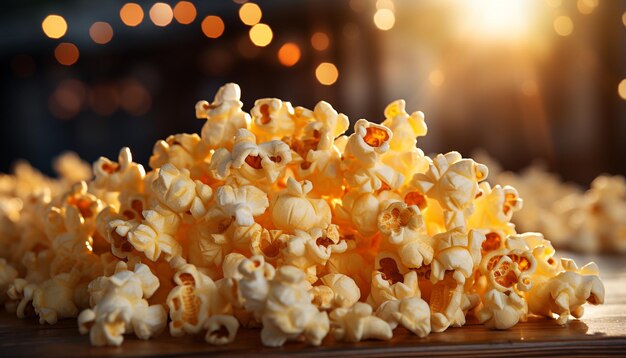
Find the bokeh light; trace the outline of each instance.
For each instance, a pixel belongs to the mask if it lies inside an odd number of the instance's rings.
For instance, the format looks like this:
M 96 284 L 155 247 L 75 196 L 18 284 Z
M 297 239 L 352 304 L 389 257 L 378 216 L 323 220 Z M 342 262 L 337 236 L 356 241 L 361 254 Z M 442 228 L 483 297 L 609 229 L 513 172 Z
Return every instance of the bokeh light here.
M 90 91 L 89 100 L 90 105 L 93 111 L 97 114 L 104 116 L 108 116 L 112 114 L 117 111 L 120 105 L 120 96 L 115 87 L 111 85 L 97 85 Z
M 624 79 L 619 83 L 618 88 L 618 93 L 620 97 L 624 100 L 626 100 L 626 79 Z
M 89 34 L 93 41 L 98 44 L 105 44 L 111 41 L 113 34 L 113 30 L 111 26 L 106 22 L 96 22 L 89 28 Z
M 255 3 L 247 2 L 242 5 L 239 10 L 239 16 L 242 22 L 247 25 L 251 26 L 255 25 L 260 22 L 262 16 L 262 12 L 259 6 Z
M 160 27 L 164 27 L 168 25 L 172 22 L 173 18 L 173 11 L 170 5 L 164 3 L 158 2 L 153 5 L 149 11 L 149 15 L 151 20 L 155 25 Z
M 577 7 L 580 12 L 581 13 L 587 15 L 587 14 L 591 14 L 599 4 L 599 0 L 578 0 L 577 3 Z
M 65 20 L 61 15 L 48 15 L 42 22 L 42 28 L 46 36 L 53 39 L 58 39 L 62 37 L 66 34 L 68 26 Z
M 483 40 L 504 40 L 508 41 L 521 39 L 530 32 L 534 20 L 536 20 L 533 1 L 521 0 L 463 0 L 461 3 L 463 11 L 460 23 L 462 32 L 474 35 L 477 38 Z
M 376 8 L 377 10 L 386 9 L 393 11 L 395 10 L 395 6 L 392 0 L 377 0 L 376 3 Z
M 225 30 L 225 26 L 223 20 L 218 16 L 212 15 L 208 15 L 210 16 L 205 17 L 201 24 L 202 31 L 207 37 L 212 38 L 217 38 L 221 36 Z
M 569 16 L 561 15 L 563 16 L 558 16 L 554 21 L 554 28 L 557 34 L 561 36 L 568 36 L 573 32 L 574 26 L 573 22 Z
M 273 37 L 273 33 L 271 29 L 268 25 L 261 23 L 255 25 L 250 29 L 249 34 L 251 40 L 256 46 L 263 47 L 268 46 L 271 42 Z
M 181 24 L 188 24 L 192 23 L 195 19 L 197 15 L 197 11 L 195 5 L 188 1 L 179 1 L 175 6 L 173 10 L 174 19 Z
M 443 72 L 441 70 L 435 69 L 430 72 L 428 78 L 430 82 L 433 86 L 438 87 L 442 85 L 445 79 Z
M 294 66 L 301 58 L 301 51 L 298 45 L 291 42 L 287 42 L 281 46 L 278 52 L 278 58 L 280 63 L 285 66 L 288 67 Z
M 79 80 L 70 78 L 61 81 L 50 97 L 48 103 L 50 112 L 57 118 L 66 120 L 74 117 L 79 113 L 83 106 L 86 98 L 86 86 Z
M 152 104 L 152 99 L 150 93 L 144 85 L 135 79 L 129 79 L 121 83 L 120 90 L 121 107 L 127 112 L 133 115 L 138 116 L 142 115 L 148 112 Z
M 327 34 L 323 32 L 315 32 L 311 37 L 311 44 L 314 49 L 319 51 L 323 51 L 327 49 L 329 46 L 330 42 L 329 38 Z
M 120 10 L 120 18 L 124 24 L 130 27 L 134 27 L 139 25 L 143 21 L 144 15 L 143 8 L 142 10 L 141 6 L 135 3 L 125 3 Z
M 562 2 L 562 0 L 546 0 L 546 4 L 551 7 L 556 8 L 561 6 Z
M 79 51 L 75 44 L 64 42 L 58 45 L 55 49 L 54 53 L 56 58 L 59 63 L 63 65 L 70 66 L 77 62 L 79 58 Z
M 337 81 L 339 74 L 337 67 L 333 63 L 323 62 L 317 66 L 315 71 L 315 75 L 317 79 L 321 84 L 329 86 L 333 84 Z
M 376 11 L 373 19 L 375 24 L 377 28 L 384 31 L 389 30 L 394 27 L 395 21 L 395 16 L 392 10 L 384 8 Z

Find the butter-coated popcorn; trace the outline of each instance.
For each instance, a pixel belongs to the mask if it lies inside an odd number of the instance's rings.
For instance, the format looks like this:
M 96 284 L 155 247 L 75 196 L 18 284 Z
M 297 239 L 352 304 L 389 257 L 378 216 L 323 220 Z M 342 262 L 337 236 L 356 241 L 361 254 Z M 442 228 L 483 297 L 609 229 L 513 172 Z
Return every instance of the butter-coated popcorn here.
M 428 335 L 431 331 L 430 310 L 428 303 L 419 297 L 409 297 L 399 300 L 390 300 L 383 303 L 376 311 L 376 315 L 384 320 L 394 329 L 399 325 L 401 325 L 415 334 L 422 338 Z
M 330 313 L 330 318 L 332 326 L 332 333 L 335 339 L 350 342 L 357 342 L 370 339 L 379 340 L 390 340 L 393 334 L 391 326 L 384 320 L 374 315 L 372 307 L 365 303 L 357 302 L 350 308 L 337 308 Z
M 269 98 L 265 99 L 260 99 L 256 101 L 254 106 L 250 112 L 252 119 L 251 126 L 251 130 L 260 142 L 265 142 L 273 140 L 280 140 L 284 137 L 293 136 L 295 124 L 294 118 L 294 110 L 291 103 L 282 101 L 275 98 Z
M 134 271 L 129 271 L 124 263 L 120 263 L 113 276 L 94 282 L 98 282 L 97 290 L 101 291 L 93 308 L 82 311 L 78 317 L 79 330 L 81 334 L 90 334 L 91 343 L 96 346 L 111 345 L 119 346 L 123 341 L 123 333 L 135 333 L 140 339 L 147 339 L 159 333 L 165 328 L 167 317 L 165 310 L 161 305 L 155 305 L 149 306 L 146 300 L 158 289 L 158 278 L 152 274 L 147 266 L 136 263 Z
M 242 110 L 243 104 L 240 100 L 241 96 L 241 91 L 239 85 L 232 83 L 228 83 L 220 88 L 217 93 L 213 102 L 201 101 L 197 102 L 195 109 L 197 118 L 206 120 L 201 132 L 201 136 L 204 143 L 211 149 L 226 148 L 230 150 L 232 148 L 234 137 L 238 129 L 245 128 L 249 125 L 251 120 L 249 115 Z
M 170 319 L 169 328 L 171 336 L 183 336 L 185 333 L 190 334 L 198 333 L 204 326 L 206 321 L 212 313 L 211 304 L 214 304 L 215 298 L 217 294 L 217 287 L 211 278 L 199 272 L 195 266 L 181 262 L 177 271 L 173 279 L 176 285 L 170 292 L 167 298 L 167 303 Z
M 330 207 L 325 200 L 310 197 L 309 193 L 313 190 L 313 186 L 309 181 L 299 182 L 292 178 L 287 179 L 287 188 L 276 196 L 270 207 L 272 219 L 276 227 L 282 230 L 293 233 L 296 230 L 307 231 L 313 228 L 326 227 L 331 223 L 331 212 Z
M 149 171 L 134 161 L 129 148 L 121 148 L 116 162 L 101 156 L 89 170 L 75 155 L 64 155 L 55 164 L 60 179 L 49 179 L 24 162 L 16 166 L 14 175 L 0 175 L 0 303 L 20 318 L 37 317 L 42 324 L 76 316 L 81 334 L 89 333 L 92 345 L 120 345 L 128 332 L 147 340 L 169 327 L 170 335 L 203 334 L 207 344 L 222 345 L 234 342 L 239 327 L 261 328 L 261 343 L 274 347 L 296 340 L 319 346 L 330 332 L 336 340 L 355 342 L 368 339 L 390 340 L 396 327 L 402 326 L 420 337 L 464 325 L 469 314 L 489 328 L 508 329 L 532 314 L 553 317 L 562 325 L 570 316 L 581 317 L 584 303 L 601 304 L 605 293 L 594 263 L 579 268 L 572 260 L 558 257 L 550 241 L 538 232 L 523 232 L 527 222 L 541 222 L 549 238 L 575 234 L 583 248 L 623 248 L 626 184 L 619 178 L 599 177 L 587 193 L 563 190 L 560 184 L 538 172 L 521 181 L 511 177 L 516 190 L 498 175 L 498 183 L 486 183 L 487 167 L 455 152 L 428 157 L 417 145 L 417 140 L 428 132 L 422 111 L 407 112 L 403 99 L 387 105 L 381 125 L 361 119 L 354 123 L 354 134 L 345 134 L 352 122 L 323 100 L 311 110 L 274 98 L 257 100 L 249 115 L 243 109 L 240 87 L 231 82 L 220 88 L 212 102 L 198 101 L 195 115 L 205 121 L 200 134 L 174 134 L 154 144 Z M 530 213 L 522 209 L 522 196 L 529 197 Z M 604 237 L 602 244 L 593 239 L 594 234 Z
M 269 346 L 281 346 L 287 341 L 301 339 L 312 345 L 320 345 L 322 340 L 328 333 L 330 327 L 327 312 L 320 312 L 316 306 L 311 303 L 312 296 L 309 292 L 304 272 L 293 266 L 285 265 L 278 269 L 274 278 L 270 283 L 269 289 L 262 316 L 263 328 L 261 332 L 261 338 L 264 345 Z

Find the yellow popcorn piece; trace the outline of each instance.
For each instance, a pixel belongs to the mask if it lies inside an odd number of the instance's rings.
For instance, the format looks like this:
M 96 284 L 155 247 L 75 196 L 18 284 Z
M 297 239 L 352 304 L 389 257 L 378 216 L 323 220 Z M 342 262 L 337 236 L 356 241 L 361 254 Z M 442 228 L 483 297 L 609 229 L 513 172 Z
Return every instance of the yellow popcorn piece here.
M 380 163 L 380 157 L 390 150 L 390 142 L 393 135 L 390 129 L 384 126 L 372 123 L 364 119 L 359 119 L 354 126 L 354 132 L 347 140 L 343 154 L 342 167 L 346 181 L 355 190 L 371 192 L 386 187 L 393 189 L 399 188 L 404 181 L 404 177 L 388 166 Z
M 469 228 L 489 230 L 489 232 L 501 231 L 504 235 L 509 235 L 515 233 L 514 225 L 510 223 L 513 214 L 521 209 L 523 202 L 516 189 L 510 186 L 503 186 L 497 185 L 492 188 L 486 181 L 479 184 L 480 189 L 474 202 L 475 207 L 474 211 L 468 220 Z
M 327 310 L 342 307 L 350 307 L 359 301 L 361 294 L 360 290 L 355 281 L 347 275 L 334 273 L 329 273 L 320 278 L 320 285 L 312 287 L 311 291 L 314 297 L 313 299 L 313 303 L 320 308 Z
M 199 178 L 202 173 L 198 172 L 204 165 L 206 160 L 210 158 L 210 150 L 202 141 L 199 135 L 195 134 L 188 134 L 184 133 L 169 136 L 166 140 L 160 140 L 155 143 L 152 154 L 149 160 L 150 167 L 157 169 L 168 163 L 178 168 L 190 170 L 193 177 Z M 208 160 L 205 165 L 208 167 Z
M 154 194 L 161 204 L 175 213 L 181 214 L 187 213 L 196 218 L 204 216 L 208 209 L 208 204 L 212 197 L 213 193 L 211 187 L 197 180 L 193 181 L 190 177 L 190 172 L 184 168 L 180 170 L 171 164 L 167 164 L 162 167 L 159 170 L 157 179 L 152 182 L 152 189 Z
M 359 342 L 363 340 L 390 340 L 393 334 L 391 326 L 382 319 L 373 315 L 373 310 L 371 306 L 365 303 L 358 302 L 350 308 L 337 308 L 330 313 L 330 319 L 333 327 L 332 332 L 334 339 L 349 342 Z
M 484 294 L 483 301 L 483 307 L 476 315 L 480 323 L 490 328 L 501 329 L 508 329 L 514 326 L 528 314 L 528 305 L 523 297 L 514 292 L 502 292 L 496 289 L 491 289 Z
M 293 233 L 297 230 L 303 231 L 307 231 L 317 227 L 327 227 L 331 221 L 331 211 L 329 205 L 325 200 L 312 198 L 308 195 L 313 189 L 312 184 L 308 181 L 298 182 L 292 178 L 288 178 L 286 189 L 277 194 L 276 198 L 272 201 L 270 209 L 273 222 L 276 227 L 287 232 Z
M 173 266 L 179 266 L 176 273 L 173 278 L 176 285 L 169 293 L 166 301 L 169 309 L 169 315 L 171 320 L 169 324 L 169 331 L 172 336 L 181 336 L 185 334 L 193 334 L 197 333 L 204 328 L 206 322 L 212 313 L 211 306 L 214 303 L 217 292 L 217 288 L 212 279 L 198 271 L 194 265 L 186 264 L 182 258 L 180 263 L 173 263 Z
M 247 185 L 239 187 L 235 187 L 228 185 L 223 185 L 217 189 L 215 196 L 217 207 L 208 215 L 214 217 L 230 217 L 234 218 L 237 224 L 243 226 L 252 226 L 255 222 L 254 218 L 264 213 L 269 205 L 267 194 L 256 187 L 251 185 Z
M 288 137 L 294 134 L 295 127 L 294 116 L 294 110 L 291 103 L 282 101 L 275 98 L 258 99 L 250 112 L 252 119 L 250 129 L 256 136 L 260 142 L 265 142 L 275 140 L 280 140 L 284 137 Z
M 339 233 L 336 225 L 330 225 L 324 230 L 315 228 L 308 232 L 296 230 L 294 236 L 289 238 L 283 250 L 283 259 L 285 264 L 295 266 L 308 273 L 307 280 L 311 283 L 317 282 L 317 266 L 324 266 L 330 258 L 333 253 L 343 253 L 348 249 L 347 244 L 344 240 L 340 240 Z
M 486 166 L 476 163 L 470 159 L 465 159 L 457 152 L 450 152 L 444 155 L 440 154 L 435 157 L 427 172 L 423 174 L 417 173 L 412 180 L 412 184 L 427 196 L 437 200 L 445 211 L 446 227 L 450 229 L 457 227 L 466 227 L 468 216 L 473 212 L 473 201 L 478 191 L 478 183 L 487 178 L 488 170 Z
M 456 229 L 433 236 L 435 253 L 431 266 L 432 271 L 430 277 L 431 282 L 435 283 L 439 280 L 442 280 L 447 271 L 452 271 L 455 280 L 462 284 L 472 275 L 476 266 L 480 263 L 482 243 L 485 241 L 485 236 L 476 230 L 470 230 L 467 234 L 459 229 Z
M 249 115 L 242 110 L 243 104 L 240 100 L 241 96 L 241 91 L 239 85 L 232 83 L 227 83 L 218 90 L 213 102 L 209 104 L 207 101 L 199 101 L 196 105 L 196 117 L 199 119 L 207 119 L 201 131 L 201 136 L 204 143 L 211 149 L 226 148 L 230 150 L 232 148 L 235 134 L 239 129 L 247 127 L 251 120 Z
M 414 205 L 408 206 L 405 202 L 399 201 L 389 201 L 378 217 L 378 227 L 383 237 L 384 243 L 397 249 L 402 262 L 405 266 L 418 268 L 425 264 L 430 264 L 433 258 L 434 252 L 430 238 L 424 232 L 424 222 L 418 207 Z
M 367 302 L 375 309 L 385 302 L 392 300 L 399 300 L 409 297 L 419 297 L 420 291 L 418 284 L 418 277 L 416 272 L 408 269 L 401 264 L 399 259 L 391 253 L 383 252 L 378 255 L 376 262 L 375 271 L 372 272 L 371 289 Z
M 142 180 L 145 175 L 145 171 L 142 165 L 133 162 L 131 153 L 129 148 L 125 147 L 120 150 L 118 162 L 114 162 L 104 157 L 102 157 L 93 164 L 93 171 L 95 176 L 94 181 L 94 185 L 99 188 L 106 188 L 107 190 L 119 192 L 123 190 L 137 192 L 141 191 Z
M 604 287 L 598 276 L 598 269 L 595 263 L 590 263 L 579 269 L 574 262 L 570 260 L 566 260 L 563 271 L 539 284 L 534 285 L 527 294 L 528 306 L 531 313 L 549 317 L 557 315 L 557 323 L 564 325 L 569 319 L 570 314 L 576 318 L 581 318 L 584 312 L 583 304 L 588 303 L 596 305 L 604 303 L 604 296 L 605 292 Z
M 165 328 L 167 317 L 165 310 L 161 305 L 155 305 L 149 306 L 146 300 L 155 292 L 159 285 L 159 279 L 151 273 L 149 268 L 142 264 L 136 264 L 133 271 L 128 271 L 125 263 L 119 263 L 115 275 L 96 281 L 97 285 L 92 288 L 100 291 L 94 303 L 93 308 L 82 311 L 78 317 L 79 330 L 81 334 L 90 334 L 91 343 L 96 346 L 110 345 L 119 346 L 123 341 L 123 334 L 134 333 L 141 339 L 147 339 L 158 334 Z
M 265 305 L 262 316 L 263 328 L 261 332 L 261 338 L 264 345 L 272 347 L 281 346 L 287 341 L 302 339 L 312 345 L 320 345 L 322 340 L 327 334 L 330 328 L 327 312 L 320 312 L 316 306 L 311 303 L 312 298 L 309 292 L 304 272 L 292 266 L 286 265 L 278 269 L 274 278 L 270 283 Z
M 394 330 L 398 325 L 401 325 L 415 334 L 422 338 L 426 336 L 431 332 L 430 309 L 427 302 L 419 297 L 409 297 L 399 300 L 390 300 L 383 303 L 376 311 L 376 315 L 387 322 L 390 326 Z

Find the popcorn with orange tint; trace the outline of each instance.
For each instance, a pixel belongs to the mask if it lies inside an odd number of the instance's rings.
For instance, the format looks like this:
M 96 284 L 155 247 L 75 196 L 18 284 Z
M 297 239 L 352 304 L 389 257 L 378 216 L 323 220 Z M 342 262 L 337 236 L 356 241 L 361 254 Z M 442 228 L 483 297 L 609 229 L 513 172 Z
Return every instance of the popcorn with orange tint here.
M 307 280 L 311 283 L 317 282 L 317 267 L 326 265 L 332 254 L 337 253 L 343 253 L 348 249 L 347 244 L 344 240 L 340 240 L 339 234 L 336 225 L 330 225 L 325 229 L 315 228 L 307 232 L 300 230 L 295 230 L 294 235 L 289 238 L 283 250 L 283 263 L 297 267 L 307 273 Z
M 372 123 L 364 119 L 359 119 L 354 126 L 354 132 L 347 140 L 343 154 L 342 169 L 344 172 L 344 176 L 349 186 L 355 190 L 361 191 L 372 192 L 385 187 L 392 189 L 396 189 L 400 187 L 404 181 L 404 177 L 388 166 L 380 162 L 381 156 L 390 150 L 390 142 L 393 135 L 390 129 L 384 126 Z
M 251 120 L 249 115 L 242 110 L 243 104 L 240 100 L 241 96 L 241 91 L 239 85 L 232 83 L 228 83 L 219 89 L 212 104 L 205 101 L 198 101 L 195 107 L 197 118 L 207 120 L 201 130 L 201 138 L 208 148 L 216 150 L 220 148 L 232 149 L 236 133 L 240 128 L 245 128 L 249 125 Z
M 233 342 L 240 326 L 261 328 L 261 342 L 267 346 L 280 346 L 289 341 L 304 341 L 318 346 L 331 330 L 336 340 L 391 339 L 395 328 L 401 326 L 420 336 L 464 325 L 470 313 L 489 328 L 507 329 L 531 314 L 555 317 L 560 324 L 583 314 L 583 303 L 600 304 L 605 292 L 594 263 L 580 269 L 569 259 L 558 259 L 550 242 L 537 232 L 518 233 L 513 218 L 523 203 L 514 187 L 484 184 L 488 168 L 454 152 L 428 157 L 415 145 L 427 130 L 422 112 L 407 113 L 403 99 L 386 106 L 382 125 L 362 119 L 354 123 L 354 133 L 345 135 L 351 121 L 322 100 L 311 110 L 276 99 L 258 99 L 249 116 L 242 108 L 240 88 L 233 83 L 221 87 L 212 103 L 201 101 L 196 104 L 196 116 L 206 120 L 200 134 L 175 134 L 155 143 L 148 172 L 132 159 L 129 148 L 121 149 L 117 162 L 102 157 L 93 165 L 94 179 L 77 157 L 66 156 L 57 162 L 60 179 L 49 179 L 26 164 L 17 165 L 14 175 L 0 176 L 0 300 L 19 317 L 37 317 L 43 324 L 78 315 L 79 331 L 90 334 L 92 345 L 120 345 L 126 332 L 147 340 L 168 326 L 172 336 L 203 333 L 206 343 L 219 345 Z M 567 218 L 554 220 L 556 214 L 542 218 L 553 235 L 567 229 L 581 237 L 601 233 L 614 245 L 619 245 L 625 186 L 619 179 L 598 179 L 590 193 L 572 196 L 558 205 Z M 534 191 L 558 189 L 537 176 Z
M 378 216 L 378 227 L 383 237 L 384 243 L 396 249 L 404 265 L 417 268 L 422 266 L 422 264 L 430 264 L 433 258 L 434 252 L 430 238 L 425 234 L 423 218 L 417 206 L 413 205 L 409 206 L 404 202 L 400 201 L 388 201 L 386 206 Z
M 79 329 L 81 334 L 90 334 L 91 343 L 96 346 L 112 345 L 119 346 L 123 341 L 123 335 L 127 333 L 134 333 L 139 339 L 147 339 L 161 332 L 166 327 L 167 315 L 162 305 L 149 305 L 147 299 L 151 297 L 159 286 L 159 279 L 151 273 L 147 266 L 137 263 L 133 271 L 129 271 L 125 263 L 120 262 L 114 275 L 95 281 L 98 285 L 89 287 L 99 291 L 93 302 L 94 306 L 81 312 L 78 318 Z
M 182 248 L 175 236 L 182 220 L 178 215 L 167 210 L 157 207 L 156 210 L 149 210 L 145 211 L 145 220 L 140 223 L 132 221 L 115 220 L 109 223 L 110 231 L 110 240 L 114 254 L 121 258 L 126 257 L 133 249 L 143 253 L 150 260 L 155 261 L 164 253 L 166 258 L 178 256 L 182 253 Z
M 324 309 L 332 309 L 340 307 L 350 307 L 359 301 L 361 294 L 359 288 L 353 279 L 344 274 L 330 273 L 320 278 L 321 285 L 312 287 L 311 291 L 314 297 L 313 303 L 316 303 L 316 297 L 319 297 L 317 307 Z
M 475 208 L 468 220 L 468 226 L 471 228 L 488 230 L 491 232 L 500 231 L 502 234 L 507 235 L 515 233 L 514 225 L 510 222 L 513 214 L 522 208 L 522 200 L 515 189 L 510 186 L 503 186 L 497 185 L 492 188 L 486 181 L 479 184 L 479 191 L 474 202 Z
M 294 116 L 294 110 L 291 103 L 282 101 L 275 98 L 258 99 L 250 112 L 252 119 L 250 129 L 256 136 L 259 142 L 265 142 L 275 140 L 280 140 L 284 137 L 288 137 L 294 134 L 295 127 Z
M 378 254 L 376 261 L 375 269 L 372 273 L 371 288 L 369 296 L 366 301 L 375 309 L 385 302 L 392 300 L 400 300 L 404 298 L 420 296 L 420 292 L 418 284 L 418 278 L 416 272 L 408 269 L 401 264 L 399 258 L 390 253 L 384 252 Z
M 176 285 L 169 293 L 167 299 L 167 305 L 169 309 L 169 316 L 171 320 L 169 324 L 169 331 L 172 336 L 181 336 L 185 334 L 193 334 L 197 333 L 204 328 L 205 323 L 212 313 L 211 306 L 217 293 L 217 288 L 212 279 L 198 271 L 194 265 L 186 264 L 183 259 L 179 258 L 172 259 L 178 262 L 170 263 L 178 269 L 173 278 Z
M 168 163 L 180 169 L 188 169 L 192 174 L 192 178 L 196 174 L 198 169 L 205 164 L 208 168 L 208 160 L 210 157 L 210 150 L 202 141 L 199 135 L 195 134 L 188 134 L 184 133 L 169 136 L 166 140 L 160 140 L 156 142 L 153 149 L 153 153 L 149 159 L 150 167 L 156 169 L 161 167 Z
M 211 187 L 197 180 L 193 181 L 190 177 L 190 172 L 186 169 L 178 169 L 171 164 L 166 164 L 158 170 L 158 176 L 152 183 L 152 192 L 161 205 L 178 214 L 190 214 L 196 219 L 205 215 L 208 209 L 208 206 L 213 194 Z
M 297 340 L 301 339 L 312 345 L 320 345 L 322 340 L 328 333 L 330 327 L 327 312 L 320 312 L 316 306 L 311 303 L 312 298 L 309 292 L 309 286 L 305 279 L 305 273 L 294 266 L 284 265 L 277 270 L 274 278 L 269 284 L 269 288 L 262 315 L 263 328 L 261 332 L 261 340 L 264 345 L 272 347 L 281 346 L 287 341 Z
M 241 185 L 255 185 L 261 187 L 270 186 L 276 182 L 279 177 L 283 175 L 287 166 L 292 160 L 290 147 L 287 144 L 279 140 L 274 140 L 258 144 L 256 137 L 251 131 L 244 129 L 239 129 L 236 134 L 233 148 L 231 152 L 223 148 L 218 149 L 213 155 L 210 164 L 210 168 L 216 178 L 222 180 L 230 179 L 228 181 Z
M 479 189 L 478 183 L 486 179 L 488 172 L 487 167 L 470 159 L 465 159 L 457 152 L 450 152 L 444 155 L 440 154 L 435 157 L 427 172 L 423 174 L 417 173 L 412 180 L 412 184 L 419 189 L 421 193 L 438 201 L 444 210 L 446 228 L 451 229 L 458 227 L 467 227 L 467 221 L 474 208 L 474 200 Z
M 390 150 L 382 156 L 383 162 L 402 174 L 407 179 L 412 178 L 414 174 L 427 172 L 430 162 L 429 158 L 424 155 L 423 151 L 416 146 L 416 139 L 427 134 L 427 127 L 424 120 L 424 113 L 417 111 L 409 115 L 405 109 L 406 104 L 404 100 L 398 100 L 389 104 L 385 109 L 384 113 L 386 118 L 382 125 L 387 127 L 392 131 L 393 135 L 390 142 Z
M 292 178 L 288 178 L 286 189 L 278 193 L 272 202 L 270 208 L 272 220 L 274 224 L 277 228 L 293 234 L 296 230 L 307 231 L 314 228 L 327 227 L 331 221 L 331 211 L 327 202 L 323 199 L 317 199 L 310 196 L 313 186 L 309 181 L 298 182 Z

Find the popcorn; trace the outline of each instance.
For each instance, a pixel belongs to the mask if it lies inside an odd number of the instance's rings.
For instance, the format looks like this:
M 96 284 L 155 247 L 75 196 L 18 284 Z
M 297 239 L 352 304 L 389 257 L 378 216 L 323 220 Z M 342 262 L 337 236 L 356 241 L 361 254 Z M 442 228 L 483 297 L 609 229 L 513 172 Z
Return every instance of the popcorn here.
M 81 334 L 90 334 L 91 343 L 96 346 L 111 345 L 119 346 L 123 341 L 123 333 L 134 333 L 141 339 L 147 339 L 159 333 L 165 328 L 167 316 L 164 308 L 160 305 L 149 306 L 146 300 L 155 292 L 159 285 L 157 277 L 152 274 L 147 266 L 136 263 L 134 271 L 129 271 L 124 263 L 119 263 L 115 274 L 110 277 L 105 277 L 90 284 L 90 290 L 99 291 L 96 299 L 93 308 L 82 311 L 78 317 L 79 330 Z
M 306 231 L 316 227 L 325 227 L 329 225 L 331 220 L 331 210 L 326 200 L 310 198 L 308 195 L 313 188 L 311 182 L 305 181 L 300 183 L 290 177 L 287 181 L 287 188 L 282 192 L 277 195 L 270 208 L 273 222 L 278 229 L 293 233 L 297 230 Z
M 407 113 L 403 99 L 387 105 L 382 125 L 358 119 L 353 134 L 345 135 L 351 121 L 322 100 L 311 110 L 276 99 L 258 99 L 249 116 L 242 108 L 240 88 L 232 83 L 221 87 L 212 103 L 201 101 L 196 104 L 196 117 L 206 120 L 200 134 L 175 134 L 154 144 L 149 171 L 133 161 L 129 148 L 121 149 L 117 162 L 101 157 L 93 166 L 94 178 L 76 156 L 66 155 L 56 162 L 61 179 L 48 179 L 26 164 L 17 165 L 15 175 L 0 175 L 0 301 L 20 318 L 38 316 L 39 322 L 54 324 L 60 319 L 76 317 L 81 334 L 89 333 L 92 345 L 120 345 L 126 332 L 147 340 L 168 327 L 172 337 L 203 333 L 207 344 L 222 345 L 234 342 L 239 327 L 261 327 L 261 343 L 272 348 L 294 340 L 320 345 L 329 332 L 338 340 L 354 342 L 369 339 L 389 340 L 399 325 L 421 337 L 465 324 L 468 314 L 492 329 L 508 329 L 531 315 L 556 316 L 558 324 L 582 315 L 584 303 L 598 304 L 604 301 L 604 289 L 594 263 L 578 268 L 572 260 L 557 258 L 552 244 L 537 232 L 518 232 L 514 215 L 521 214 L 522 199 L 514 187 L 484 183 L 488 168 L 454 152 L 428 157 L 415 144 L 427 132 L 423 112 Z M 608 244 L 620 248 L 626 186 L 619 178 L 600 178 L 586 195 L 574 194 L 558 205 L 565 218 L 549 227 L 551 235 L 565 227 L 576 233 L 586 247 L 594 243 L 583 239 L 600 232 Z M 529 208 L 538 208 L 531 198 Z
M 233 144 L 233 139 L 238 129 L 247 127 L 251 120 L 249 115 L 241 110 L 244 104 L 240 101 L 241 95 L 241 91 L 239 85 L 232 83 L 228 83 L 219 89 L 213 102 L 209 104 L 207 101 L 199 101 L 196 105 L 196 118 L 207 120 L 202 128 L 201 135 L 203 142 L 207 145 L 209 149 L 215 149 L 224 148 L 231 149 Z
M 251 123 L 251 130 L 256 133 L 259 141 L 264 142 L 274 140 L 278 140 L 293 134 L 295 125 L 294 120 L 294 110 L 289 102 L 284 102 L 275 98 L 270 98 L 266 99 L 260 99 L 256 101 L 254 106 L 251 111 L 252 122 Z
M 390 300 L 383 303 L 376 311 L 376 315 L 384 320 L 390 325 L 391 329 L 395 329 L 399 325 L 401 325 L 415 334 L 422 338 L 426 336 L 431 332 L 430 313 L 430 309 L 427 302 L 418 297 L 409 297 L 398 300 Z
M 371 306 L 365 303 L 358 302 L 350 308 L 338 308 L 331 312 L 330 319 L 333 327 L 332 332 L 335 339 L 350 342 L 357 342 L 370 339 L 381 340 L 390 340 L 392 337 L 392 329 L 390 325 L 382 319 L 373 315 L 373 311 Z
M 236 317 L 224 315 L 216 315 L 209 318 L 206 322 L 204 328 L 208 329 L 205 338 L 206 342 L 215 345 L 222 345 L 232 343 L 234 340 L 239 327 L 239 323 Z

